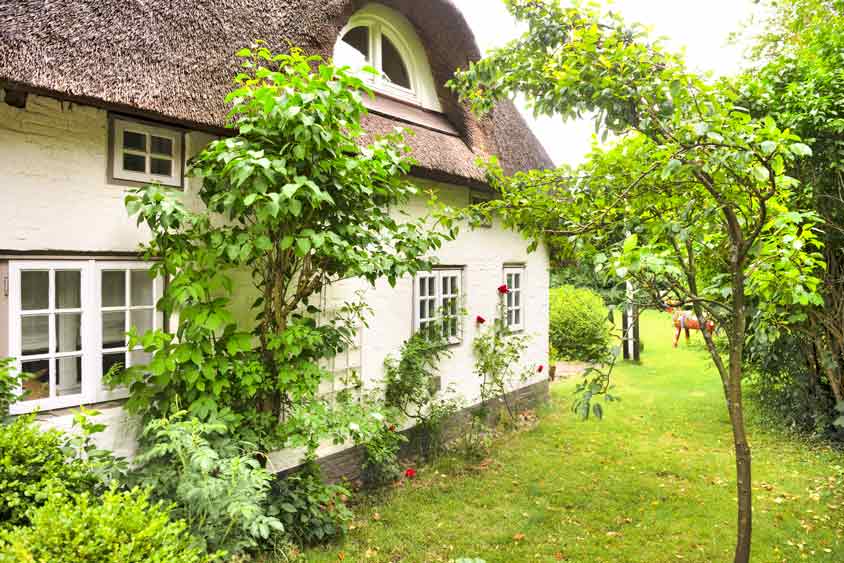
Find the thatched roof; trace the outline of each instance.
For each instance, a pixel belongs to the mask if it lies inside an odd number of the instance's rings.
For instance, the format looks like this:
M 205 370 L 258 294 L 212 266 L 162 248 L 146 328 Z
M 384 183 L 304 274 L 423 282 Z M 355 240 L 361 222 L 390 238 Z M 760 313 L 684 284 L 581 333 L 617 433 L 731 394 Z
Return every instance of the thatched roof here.
M 232 53 L 261 37 L 273 46 L 282 49 L 288 40 L 310 52 L 330 56 L 339 31 L 352 13 L 367 2 L 360 0 L 0 0 L 0 84 L 207 130 L 216 130 L 225 126 L 226 107 L 223 100 L 239 64 Z M 478 123 L 443 85 L 455 70 L 481 55 L 466 21 L 451 0 L 380 0 L 409 18 L 427 49 L 443 111 L 460 136 L 410 125 L 417 135 L 409 141 L 422 170 L 432 176 L 478 182 L 483 179 L 473 162 L 477 156 L 498 154 L 506 171 L 550 166 L 550 159 L 511 103 L 503 103 L 487 118 Z M 390 118 L 372 113 L 364 124 L 372 133 L 387 130 L 395 124 Z

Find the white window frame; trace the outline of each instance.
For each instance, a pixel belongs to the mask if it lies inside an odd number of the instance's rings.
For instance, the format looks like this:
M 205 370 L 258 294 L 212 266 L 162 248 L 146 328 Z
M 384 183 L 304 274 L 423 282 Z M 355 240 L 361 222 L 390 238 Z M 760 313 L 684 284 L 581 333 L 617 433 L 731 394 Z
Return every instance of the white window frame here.
M 116 117 L 111 117 L 112 136 L 110 149 L 111 175 L 114 179 L 147 184 L 156 182 L 168 186 L 181 188 L 183 184 L 183 132 L 177 129 L 160 126 L 138 121 Z M 123 143 L 124 135 L 127 131 L 144 135 L 146 140 L 144 152 L 131 149 L 124 149 Z M 145 157 L 145 173 L 123 169 L 123 156 L 124 152 Z M 151 136 L 166 138 L 172 142 L 172 156 L 158 155 L 151 152 Z M 170 160 L 172 164 L 170 175 L 152 174 L 151 169 L 151 160 L 154 157 Z
M 464 295 L 464 267 L 450 267 L 448 268 L 439 268 L 431 271 L 418 273 L 414 278 L 413 306 L 414 332 L 419 332 L 430 323 L 442 323 L 451 318 L 455 319 L 456 323 L 455 334 L 449 334 L 447 338 L 448 344 L 460 344 L 463 340 L 463 325 L 461 312 Z M 457 277 L 457 293 L 445 292 L 443 288 L 443 280 Z M 434 291 L 432 295 L 428 286 L 424 292 L 421 286 L 422 280 L 434 280 Z M 447 299 L 452 300 L 452 314 L 444 315 Z M 422 301 L 426 302 L 424 315 L 422 311 Z
M 525 327 L 525 305 L 524 294 L 526 279 L 526 267 L 521 265 L 516 266 L 505 266 L 503 269 L 503 282 L 507 285 L 509 292 L 504 296 L 505 304 L 504 311 L 505 317 L 504 321 L 509 330 L 514 332 L 523 331 Z M 515 316 L 518 316 L 518 322 L 515 322 Z M 514 283 L 517 276 L 518 284 Z
M 368 73 L 361 73 L 360 77 L 376 91 L 408 103 L 438 112 L 442 111 L 436 84 L 427 57 L 427 51 L 418 36 L 413 25 L 399 12 L 382 4 L 373 2 L 368 4 L 352 16 L 337 38 L 334 51 L 336 57 L 340 43 L 349 31 L 359 27 L 369 28 L 369 55 L 367 63 L 381 73 L 381 35 L 387 37 L 397 50 L 408 72 L 411 88 L 407 89 L 382 78 Z
M 14 358 L 14 368 L 20 372 L 23 361 L 47 359 L 51 362 L 49 381 L 52 388 L 54 378 L 56 358 L 81 356 L 81 391 L 77 394 L 36 399 L 14 403 L 10 408 L 10 414 L 17 415 L 36 411 L 53 410 L 125 398 L 129 393 L 124 389 L 111 390 L 104 388 L 102 380 L 102 329 L 101 272 L 105 270 L 148 270 L 153 264 L 149 262 L 136 261 L 57 260 L 15 260 L 9 262 L 9 355 Z M 61 309 L 65 313 L 80 313 L 81 352 L 65 353 L 54 352 L 56 336 L 55 321 L 49 322 L 48 353 L 28 356 L 22 359 L 22 318 L 26 316 L 56 315 L 55 298 L 55 274 L 56 270 L 80 270 L 80 309 Z M 22 284 L 22 271 L 47 270 L 50 276 L 48 309 L 23 311 L 21 306 Z M 156 304 L 163 291 L 163 280 L 156 278 L 153 282 L 153 300 Z M 153 328 L 163 328 L 163 314 L 156 310 L 153 315 Z M 127 283 L 127 300 L 131 294 Z

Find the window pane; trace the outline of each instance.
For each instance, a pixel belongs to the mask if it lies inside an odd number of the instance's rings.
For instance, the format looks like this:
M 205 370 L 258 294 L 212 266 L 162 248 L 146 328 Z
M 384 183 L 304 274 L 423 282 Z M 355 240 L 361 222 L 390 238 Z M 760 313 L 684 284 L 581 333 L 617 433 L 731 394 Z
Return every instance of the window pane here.
M 57 351 L 61 353 L 66 352 L 75 352 L 81 350 L 81 313 L 66 313 L 56 315 L 57 333 L 56 332 L 57 343 Z
M 411 88 L 409 76 L 406 66 L 397 49 L 388 38 L 382 35 L 381 41 L 382 57 L 382 68 L 384 76 L 396 85 L 409 89 Z
M 151 136 L 151 153 L 169 156 L 173 155 L 173 140 L 169 138 L 154 136 Z
M 57 309 L 77 309 L 81 307 L 81 272 L 76 270 L 55 271 L 55 303 Z
M 521 278 L 521 274 L 514 274 L 513 277 L 514 282 L 513 283 L 513 287 L 517 289 L 521 288 L 520 287 Z
M 172 161 L 167 159 L 151 158 L 151 174 L 161 175 L 170 177 L 172 174 Z
M 152 353 L 145 352 L 140 350 L 130 352 L 129 357 L 131 366 L 146 365 L 150 363 L 152 359 Z
M 514 324 L 513 310 L 508 310 L 507 313 L 507 322 L 508 326 L 510 326 Z
M 335 55 L 336 63 L 340 66 L 349 66 L 357 70 L 370 62 L 369 44 L 369 29 L 366 27 L 358 27 L 347 32 L 338 45 Z
M 436 289 L 436 281 L 434 277 L 432 277 L 428 279 L 428 295 L 431 296 L 435 295 Z
M 126 366 L 126 356 L 125 352 L 115 353 L 103 354 L 102 361 L 102 370 L 103 376 L 110 371 L 112 367 L 119 364 L 125 368 Z
M 427 279 L 425 278 L 420 278 L 419 281 L 419 293 L 420 297 L 423 297 L 427 295 Z
M 123 169 L 128 171 L 144 173 L 146 172 L 146 156 L 124 153 L 123 156 Z
M 451 292 L 449 290 L 450 286 L 450 278 L 446 276 L 445 275 L 442 279 L 442 294 L 447 294 Z
M 22 372 L 31 376 L 23 384 L 23 389 L 27 394 L 24 400 L 32 400 L 46 398 L 50 396 L 49 383 L 49 359 L 26 362 L 22 362 Z
M 130 284 L 131 290 L 131 298 L 130 302 L 132 306 L 149 306 L 154 305 L 153 296 L 153 280 L 149 275 L 148 270 L 131 270 L 131 280 Z
M 136 310 L 131 312 L 130 322 L 131 326 L 135 327 L 140 336 L 153 329 L 153 318 L 154 312 L 151 308 L 146 310 Z
M 22 317 L 21 322 L 22 339 L 21 340 L 23 355 L 29 355 L 44 354 L 48 352 L 49 342 L 49 315 L 33 316 Z
M 56 376 L 56 395 L 58 396 L 78 394 L 81 393 L 81 357 L 71 357 L 69 358 L 60 358 L 56 360 L 56 365 L 57 369 Z
M 515 309 L 513 313 L 514 313 L 514 324 L 516 325 L 520 325 L 521 323 L 521 313 L 520 309 Z
M 458 285 L 458 278 L 455 276 L 451 278 L 451 293 L 455 295 L 459 294 Z
M 121 348 L 126 346 L 126 335 L 125 312 L 120 311 L 118 312 L 105 312 L 102 316 L 102 344 L 104 349 L 111 348 Z
M 22 310 L 41 310 L 49 308 L 49 271 L 23 271 L 21 274 L 21 306 Z
M 515 292 L 513 296 L 513 302 L 515 307 L 519 307 L 520 305 L 520 292 Z
M 141 151 L 146 152 L 146 134 L 129 131 L 123 131 L 123 147 L 126 149 Z
M 101 295 L 103 307 L 120 307 L 125 306 L 126 297 L 125 288 L 125 280 L 126 276 L 124 271 L 102 271 Z

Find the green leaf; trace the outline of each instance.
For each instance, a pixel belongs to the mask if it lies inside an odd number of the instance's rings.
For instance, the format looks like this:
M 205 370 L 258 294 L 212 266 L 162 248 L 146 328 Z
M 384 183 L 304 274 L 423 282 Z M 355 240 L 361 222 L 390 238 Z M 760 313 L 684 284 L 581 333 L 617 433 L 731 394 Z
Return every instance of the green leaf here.
M 760 144 L 761 150 L 764 155 L 768 156 L 772 154 L 777 150 L 778 144 L 774 141 L 765 141 Z
M 296 241 L 297 251 L 297 255 L 301 256 L 305 256 L 310 252 L 312 245 L 310 239 L 306 238 L 297 238 Z
M 813 152 L 810 146 L 800 142 L 791 144 L 790 149 L 792 153 L 796 156 L 801 157 L 807 157 L 812 156 Z

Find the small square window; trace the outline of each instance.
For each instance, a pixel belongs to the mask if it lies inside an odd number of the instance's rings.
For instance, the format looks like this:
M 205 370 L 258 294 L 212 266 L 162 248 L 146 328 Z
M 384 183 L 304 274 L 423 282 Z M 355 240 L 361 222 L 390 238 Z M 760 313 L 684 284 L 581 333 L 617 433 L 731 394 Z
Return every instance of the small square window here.
M 111 179 L 143 183 L 158 183 L 169 186 L 182 187 L 182 132 L 176 129 L 118 118 L 112 118 L 112 141 L 110 159 L 112 165 L 109 171 Z

